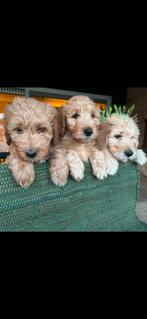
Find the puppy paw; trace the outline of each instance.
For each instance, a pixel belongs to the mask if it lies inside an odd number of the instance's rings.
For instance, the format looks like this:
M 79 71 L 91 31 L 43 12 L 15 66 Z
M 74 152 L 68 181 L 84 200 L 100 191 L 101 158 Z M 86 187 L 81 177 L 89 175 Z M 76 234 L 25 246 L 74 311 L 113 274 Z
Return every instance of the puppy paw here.
M 97 169 L 96 167 L 93 171 L 94 175 L 98 178 L 96 179 L 104 180 L 102 179 L 107 178 L 108 174 L 107 171 L 99 167 Z
M 34 181 L 35 176 L 34 169 L 30 169 L 28 168 L 23 171 L 17 171 L 16 175 L 14 172 L 13 175 L 13 176 L 17 184 L 23 188 L 28 188 Z
M 83 179 L 84 179 L 84 174 L 85 168 L 83 163 L 76 153 L 74 152 L 70 152 L 67 156 L 68 163 L 70 170 L 70 174 L 73 178 L 74 180 L 79 181 Z
M 68 179 L 68 175 L 67 171 L 55 170 L 57 171 L 52 172 L 51 170 L 51 179 L 53 183 L 57 186 L 62 187 L 66 185 Z
M 67 177 L 64 176 L 64 177 L 59 174 L 61 173 L 52 175 L 51 180 L 52 178 L 53 183 L 57 186 L 62 187 L 66 185 L 67 181 Z
M 119 164 L 117 160 L 113 158 L 112 159 L 108 161 L 108 165 L 107 170 L 108 175 L 111 175 L 112 176 L 116 174 L 118 170 Z
M 77 181 L 83 180 L 84 178 L 84 172 L 85 170 L 84 165 L 81 161 L 78 166 L 71 170 L 70 169 L 70 173 L 74 180 L 75 179 Z
M 137 163 L 142 166 L 143 165 L 146 163 L 147 163 L 147 159 L 146 155 L 142 150 L 138 150 L 137 152 L 136 161 L 135 159 L 136 163 Z

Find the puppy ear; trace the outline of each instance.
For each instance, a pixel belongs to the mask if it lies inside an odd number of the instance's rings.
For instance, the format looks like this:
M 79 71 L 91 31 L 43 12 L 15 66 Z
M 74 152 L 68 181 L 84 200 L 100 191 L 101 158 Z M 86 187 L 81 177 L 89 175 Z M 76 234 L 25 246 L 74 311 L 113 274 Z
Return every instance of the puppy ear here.
M 5 134 L 6 140 L 8 145 L 10 145 L 12 141 L 11 136 L 7 129 L 5 129 Z
M 5 107 L 4 113 L 5 115 L 5 134 L 6 140 L 8 145 L 10 145 L 12 141 L 11 135 L 8 131 L 7 127 L 7 123 L 9 119 L 11 112 L 11 107 L 12 103 L 10 102 L 6 104 Z
M 107 148 L 107 138 L 110 132 L 111 128 L 112 125 L 110 123 L 104 122 L 106 123 L 101 123 L 99 127 L 98 134 L 97 142 L 97 146 L 99 150 L 103 150 Z
M 58 111 L 59 127 L 60 134 L 61 138 L 64 136 L 67 128 L 66 121 L 65 110 L 66 106 L 61 106 L 63 107 L 60 107 Z
M 136 142 L 135 143 L 135 147 L 138 148 L 140 143 L 139 135 L 138 134 L 135 136 Z
M 51 140 L 52 145 L 57 145 L 59 142 L 61 138 L 60 128 L 58 115 L 56 115 L 53 119 L 53 125 L 52 123 L 53 127 L 53 135 L 52 142 Z

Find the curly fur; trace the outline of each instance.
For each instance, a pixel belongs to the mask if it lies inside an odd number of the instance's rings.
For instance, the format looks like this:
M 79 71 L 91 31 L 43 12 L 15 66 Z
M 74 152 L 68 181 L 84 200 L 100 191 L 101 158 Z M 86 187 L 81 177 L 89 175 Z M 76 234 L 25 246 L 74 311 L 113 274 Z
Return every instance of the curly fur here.
M 101 124 L 101 133 L 98 138 L 97 143 L 99 149 L 104 151 L 107 155 L 109 158 L 109 156 L 113 157 L 116 161 L 120 161 L 126 163 L 129 161 L 133 161 L 141 165 L 144 165 L 147 161 L 146 155 L 145 154 L 142 150 L 138 149 L 139 141 L 139 136 L 140 134 L 136 119 L 132 118 L 131 118 L 127 115 L 122 115 L 122 116 L 114 114 L 107 118 L 105 123 Z M 132 155 L 128 157 L 127 155 L 126 155 L 128 151 L 132 153 Z M 100 143 L 99 138 L 101 135 L 101 139 L 102 143 Z
M 60 117 L 62 139 L 61 143 L 57 146 L 52 154 L 51 158 L 51 162 L 50 171 L 52 180 L 56 185 L 60 186 L 64 186 L 67 182 L 69 172 L 73 178 L 78 181 L 84 178 L 84 166 L 83 162 L 87 162 L 90 161 L 92 166 L 94 175 L 100 179 L 107 177 L 106 164 L 105 166 L 104 154 L 96 148 L 96 142 L 97 140 L 100 122 L 100 113 L 95 104 L 92 100 L 85 96 L 73 96 L 69 101 L 67 105 L 62 107 L 59 111 Z M 84 135 L 87 128 L 92 130 L 92 134 L 89 136 Z
M 7 163 L 12 172 L 13 176 L 15 180 L 20 186 L 24 187 L 28 187 L 34 180 L 34 172 L 33 163 L 37 162 L 41 162 L 47 159 L 51 150 L 52 146 L 58 141 L 58 134 L 56 110 L 52 107 L 47 104 L 38 101 L 32 98 L 20 97 L 16 97 L 12 103 L 7 105 L 5 110 L 6 124 L 6 134 L 7 142 L 10 146 L 10 155 L 7 159 Z M 37 154 L 32 158 L 28 158 L 27 153 L 32 150 Z

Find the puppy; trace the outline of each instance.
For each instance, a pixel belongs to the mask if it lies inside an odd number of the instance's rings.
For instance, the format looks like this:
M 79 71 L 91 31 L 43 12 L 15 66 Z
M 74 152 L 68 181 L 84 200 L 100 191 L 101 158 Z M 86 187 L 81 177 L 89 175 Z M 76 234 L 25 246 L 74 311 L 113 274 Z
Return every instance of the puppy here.
M 99 179 L 104 179 L 107 175 L 107 170 L 104 158 L 104 154 L 96 148 L 96 144 L 100 122 L 100 113 L 96 106 L 94 102 L 86 96 L 76 96 L 71 98 L 68 102 L 68 104 L 64 106 L 59 110 L 60 114 L 62 133 L 63 138 L 62 138 L 61 142 L 55 149 L 51 156 L 51 163 L 50 170 L 51 176 L 53 183 L 59 186 L 64 186 L 67 182 L 68 177 L 69 172 L 73 178 L 78 181 L 84 179 L 84 166 L 83 162 L 87 162 L 90 161 L 92 166 L 94 175 Z
M 110 157 L 115 159 L 116 161 L 120 161 L 126 163 L 129 161 L 135 162 L 143 166 L 147 161 L 145 153 L 140 149 L 138 149 L 139 141 L 139 136 L 140 134 L 138 126 L 135 119 L 129 117 L 129 115 L 125 114 L 119 115 L 113 114 L 107 118 L 105 123 L 101 124 L 101 130 L 102 134 L 99 135 L 97 142 L 98 149 L 105 151 L 105 156 L 109 158 L 110 167 L 110 171 L 115 171 L 114 167 L 113 167 L 111 162 Z M 99 138 L 99 137 L 101 137 L 101 144 Z M 105 134 L 103 133 L 105 129 Z
M 10 145 L 10 154 L 8 157 L 6 162 L 12 172 L 14 178 L 18 185 L 25 188 L 32 184 L 35 176 L 33 164 L 36 162 L 40 162 L 44 161 L 48 158 L 52 145 L 57 142 L 58 137 L 57 136 L 58 130 L 56 125 L 57 121 L 56 114 L 56 110 L 52 107 L 47 104 L 43 103 L 31 98 L 21 97 L 16 97 L 12 103 L 7 105 L 5 110 L 6 126 L 6 136 L 8 145 Z

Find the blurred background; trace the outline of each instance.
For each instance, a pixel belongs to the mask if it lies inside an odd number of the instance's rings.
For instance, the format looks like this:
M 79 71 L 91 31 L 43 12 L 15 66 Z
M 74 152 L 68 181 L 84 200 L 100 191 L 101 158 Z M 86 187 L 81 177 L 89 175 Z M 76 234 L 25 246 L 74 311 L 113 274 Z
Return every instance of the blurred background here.
M 56 107 L 59 107 L 67 103 L 68 99 L 73 95 L 82 93 L 89 96 L 94 99 L 100 109 L 104 109 L 108 107 L 112 104 L 121 105 L 131 105 L 135 104 L 134 115 L 137 114 L 138 116 L 138 122 L 141 134 L 140 135 L 140 145 L 147 153 L 147 88 L 123 87 L 118 88 L 114 87 L 103 88 L 99 87 L 64 87 L 60 86 L 55 88 L 35 88 L 15 87 L 5 88 L 7 87 L 0 88 L 0 151 L 7 148 L 5 141 L 4 132 L 4 122 L 3 115 L 4 109 L 6 104 L 11 102 L 15 96 L 19 95 L 22 96 L 29 96 L 34 97 L 39 100 L 43 101 Z

